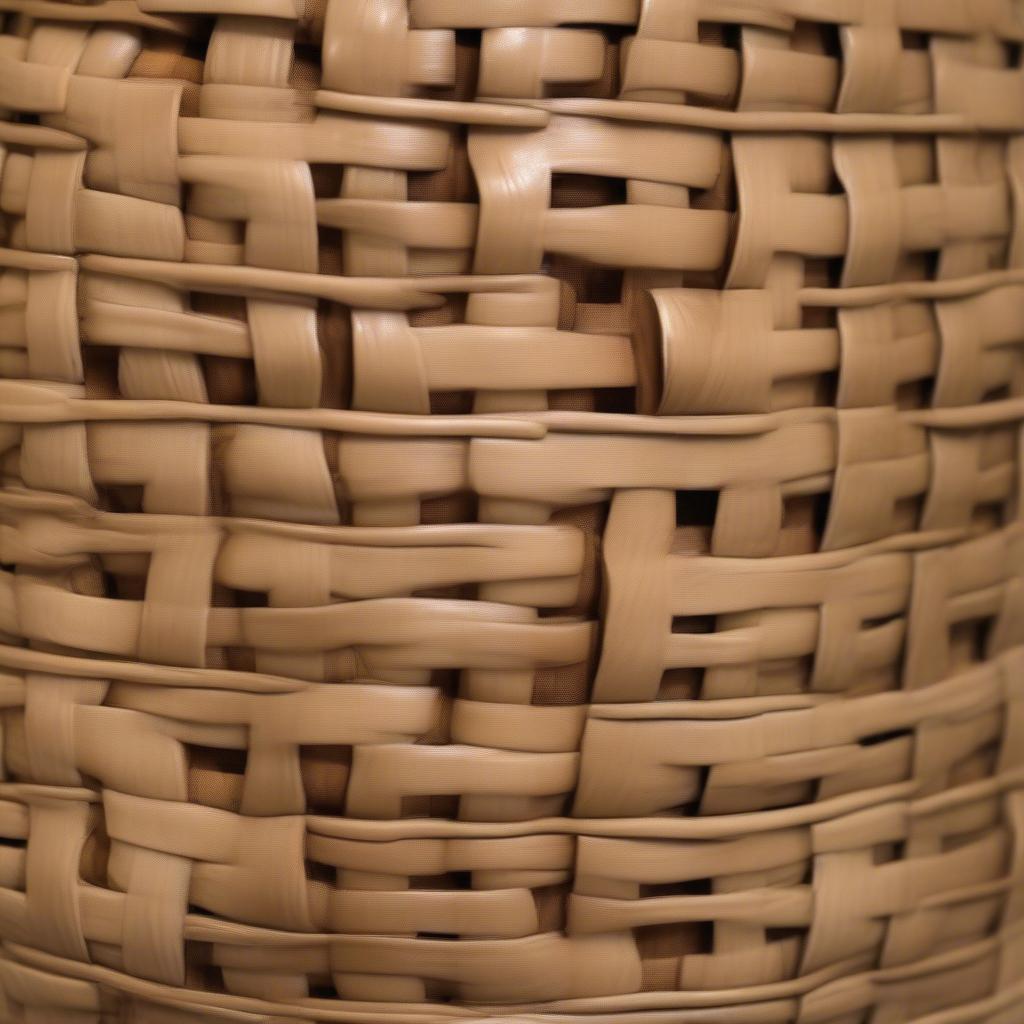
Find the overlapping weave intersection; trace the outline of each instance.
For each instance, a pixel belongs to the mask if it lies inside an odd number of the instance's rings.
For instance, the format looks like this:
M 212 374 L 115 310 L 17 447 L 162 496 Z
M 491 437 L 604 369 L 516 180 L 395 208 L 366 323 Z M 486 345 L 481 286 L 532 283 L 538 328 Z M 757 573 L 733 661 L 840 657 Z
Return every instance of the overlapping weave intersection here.
M 1020 457 L 1024 402 L 1024 12 L 1009 0 L 0 0 L 0 1019 L 6 1024 L 523 1024 L 1019 1024 L 1024 1018 L 1024 535 Z

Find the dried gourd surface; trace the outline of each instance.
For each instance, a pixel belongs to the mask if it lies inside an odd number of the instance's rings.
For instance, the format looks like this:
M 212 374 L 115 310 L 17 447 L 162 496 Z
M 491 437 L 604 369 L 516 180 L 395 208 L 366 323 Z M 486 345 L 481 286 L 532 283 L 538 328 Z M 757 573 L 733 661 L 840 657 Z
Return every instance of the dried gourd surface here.
M 1009 0 L 0 0 L 0 1020 L 5 1024 L 445 1024 L 466 1020 L 580 1024 L 1019 1024 L 1024 1004 L 1024 542 L 1021 459 L 1024 388 L 1024 15 Z

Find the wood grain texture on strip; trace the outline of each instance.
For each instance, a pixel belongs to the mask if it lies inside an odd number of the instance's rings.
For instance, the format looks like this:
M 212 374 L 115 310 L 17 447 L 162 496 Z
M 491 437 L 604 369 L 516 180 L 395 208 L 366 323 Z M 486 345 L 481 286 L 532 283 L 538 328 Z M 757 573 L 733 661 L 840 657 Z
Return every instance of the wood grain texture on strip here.
M 1024 1004 L 1024 0 L 0 0 L 0 1024 L 1021 1024 Z

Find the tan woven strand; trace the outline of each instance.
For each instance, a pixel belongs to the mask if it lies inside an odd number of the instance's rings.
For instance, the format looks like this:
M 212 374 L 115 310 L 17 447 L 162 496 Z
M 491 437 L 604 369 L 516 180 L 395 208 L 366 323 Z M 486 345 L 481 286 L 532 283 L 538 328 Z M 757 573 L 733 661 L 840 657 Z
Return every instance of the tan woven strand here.
M 0 1024 L 1023 1024 L 1024 996 L 1024 5 L 1023 0 L 0 0 Z

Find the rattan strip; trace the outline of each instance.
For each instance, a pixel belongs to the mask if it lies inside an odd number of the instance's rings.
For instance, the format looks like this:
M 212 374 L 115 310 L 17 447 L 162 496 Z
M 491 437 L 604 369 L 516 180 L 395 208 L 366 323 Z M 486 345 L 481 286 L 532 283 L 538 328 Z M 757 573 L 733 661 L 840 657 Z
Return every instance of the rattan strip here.
M 1024 995 L 1024 549 L 1021 454 L 1024 413 L 1024 18 L 1015 0 L 516 0 L 0 0 L 0 733 L 0 1020 L 16 1024 L 536 1021 L 663 1024 L 1017 1024 Z

